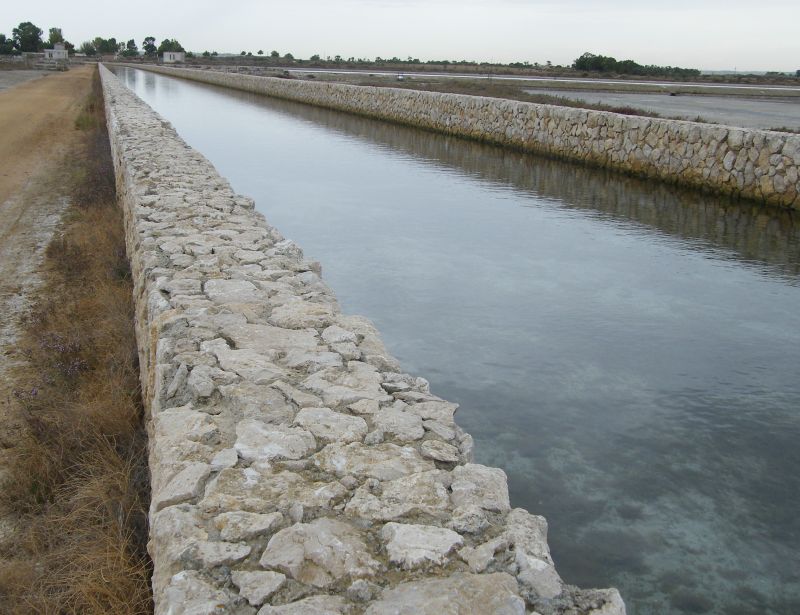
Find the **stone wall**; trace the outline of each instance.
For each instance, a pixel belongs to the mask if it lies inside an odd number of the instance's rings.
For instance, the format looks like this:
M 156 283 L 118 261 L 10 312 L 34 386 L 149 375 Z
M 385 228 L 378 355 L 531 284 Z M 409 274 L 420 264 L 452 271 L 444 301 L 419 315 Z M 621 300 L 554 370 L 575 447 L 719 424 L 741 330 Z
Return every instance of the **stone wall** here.
M 172 127 L 101 66 L 110 139 L 134 282 L 137 337 L 147 420 L 152 491 L 149 550 L 154 562 L 153 587 L 157 613 L 307 614 L 474 613 L 620 615 L 626 610 L 617 590 L 581 590 L 563 583 L 556 571 L 546 542 L 546 520 L 510 506 L 504 471 L 471 463 L 472 439 L 453 421 L 457 406 L 433 395 L 426 380 L 403 373 L 368 319 L 342 314 L 331 290 L 321 281 L 319 264 L 305 260 L 299 247 L 268 225 L 249 198 L 237 195 L 206 159 L 183 142 Z
M 400 89 L 356 86 L 335 83 L 263 77 L 211 71 L 138 66 L 143 69 L 217 85 L 293 100 L 503 145 L 550 156 L 573 160 L 724 194 L 800 209 L 800 135 L 681 121 L 648 118 L 491 98 Z

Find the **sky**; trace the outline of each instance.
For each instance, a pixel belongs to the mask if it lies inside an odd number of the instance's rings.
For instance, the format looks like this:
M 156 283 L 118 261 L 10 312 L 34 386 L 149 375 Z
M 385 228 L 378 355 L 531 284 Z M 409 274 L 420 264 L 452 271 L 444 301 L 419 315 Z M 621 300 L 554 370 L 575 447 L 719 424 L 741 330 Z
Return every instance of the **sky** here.
M 140 47 L 144 37 L 176 38 L 187 50 L 229 52 L 274 50 L 305 59 L 316 53 L 323 56 L 438 59 L 569 64 L 585 51 L 643 63 L 720 70 L 758 71 L 763 70 L 794 71 L 800 69 L 800 0 L 657 0 L 560 0 L 296 0 L 280 2 L 269 0 L 195 0 L 191 2 L 140 0 L 131 2 L 39 0 L 30 4 L 8 1 L 0 11 L 0 32 L 9 36 L 18 23 L 29 20 L 44 30 L 60 26 L 68 40 L 77 45 L 98 36 L 120 40 L 134 39 Z

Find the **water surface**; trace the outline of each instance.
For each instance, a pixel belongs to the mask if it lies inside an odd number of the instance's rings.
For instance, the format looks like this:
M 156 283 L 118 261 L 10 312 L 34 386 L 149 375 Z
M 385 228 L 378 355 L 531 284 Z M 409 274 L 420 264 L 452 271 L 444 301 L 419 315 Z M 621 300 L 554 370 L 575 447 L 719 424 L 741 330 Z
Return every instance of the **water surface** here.
M 508 472 L 512 503 L 548 517 L 553 555 L 564 580 L 583 586 L 619 586 L 631 613 L 787 614 L 800 612 L 800 377 L 800 225 L 794 215 L 339 113 L 120 68 L 119 75 L 229 178 L 236 190 L 254 197 L 268 220 L 317 259 L 346 312 L 370 316 L 405 369 L 430 379 L 434 393 L 462 404 L 457 419 L 475 437 L 477 462 L 503 467 Z

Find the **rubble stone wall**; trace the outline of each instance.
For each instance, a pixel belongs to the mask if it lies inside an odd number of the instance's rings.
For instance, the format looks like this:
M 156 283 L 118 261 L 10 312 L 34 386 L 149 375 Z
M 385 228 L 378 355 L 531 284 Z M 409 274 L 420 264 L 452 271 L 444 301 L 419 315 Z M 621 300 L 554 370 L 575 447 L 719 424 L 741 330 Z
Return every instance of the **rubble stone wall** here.
M 401 89 L 357 86 L 336 83 L 266 77 L 193 69 L 166 68 L 147 65 L 136 65 L 141 69 L 237 89 L 316 105 L 512 147 L 540 154 L 578 161 L 710 191 L 800 209 L 800 135 L 692 122 L 661 119 L 492 98 Z
M 620 615 L 626 610 L 617 590 L 580 590 L 562 583 L 547 546 L 545 519 L 511 506 L 504 471 L 472 463 L 472 439 L 453 421 L 457 406 L 432 394 L 425 379 L 406 374 L 388 353 L 373 325 L 365 318 L 342 314 L 332 291 L 321 281 L 319 264 L 305 259 L 301 249 L 268 224 L 250 199 L 237 194 L 201 154 L 187 146 L 172 127 L 101 66 L 109 133 L 135 288 L 136 328 L 147 420 L 152 491 L 149 550 L 154 562 L 153 588 L 157 614 L 334 614 L 451 613 Z

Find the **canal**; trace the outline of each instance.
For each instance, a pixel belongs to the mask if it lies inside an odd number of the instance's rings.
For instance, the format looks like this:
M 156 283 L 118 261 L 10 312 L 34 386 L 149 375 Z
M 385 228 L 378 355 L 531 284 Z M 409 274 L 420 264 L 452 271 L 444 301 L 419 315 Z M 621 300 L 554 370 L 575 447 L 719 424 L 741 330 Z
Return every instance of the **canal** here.
M 507 470 L 513 504 L 549 518 L 552 554 L 565 581 L 583 586 L 618 586 L 632 615 L 671 613 L 747 614 L 800 612 L 800 221 L 796 215 L 340 113 L 126 69 L 116 69 L 120 78 L 176 128 L 185 140 L 209 158 L 238 191 L 253 197 L 268 220 L 323 265 L 323 273 L 346 312 L 371 317 L 406 371 L 429 378 L 434 393 L 461 404 L 457 419 L 476 439 L 476 461 Z

